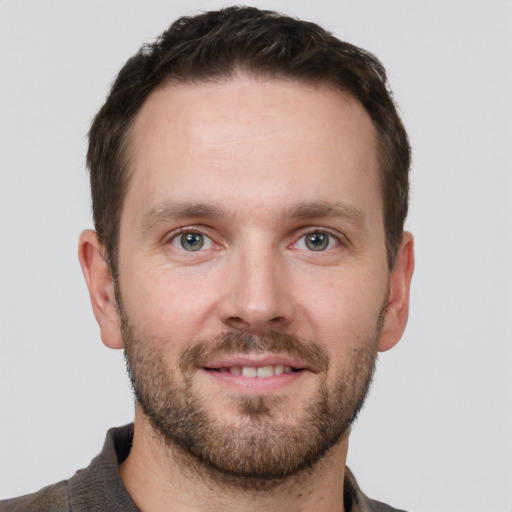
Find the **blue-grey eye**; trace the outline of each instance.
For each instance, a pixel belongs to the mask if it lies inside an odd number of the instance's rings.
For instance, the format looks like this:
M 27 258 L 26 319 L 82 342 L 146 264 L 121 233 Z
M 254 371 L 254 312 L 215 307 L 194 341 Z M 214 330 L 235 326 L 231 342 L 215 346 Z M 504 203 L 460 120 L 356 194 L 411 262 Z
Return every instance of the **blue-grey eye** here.
M 195 232 L 188 232 L 180 235 L 175 241 L 178 242 L 180 248 L 186 251 L 198 251 L 202 249 L 205 245 L 205 238 L 203 234 Z
M 320 232 L 308 233 L 310 234 L 305 235 L 305 244 L 308 249 L 312 251 L 322 251 L 326 250 L 329 246 L 330 242 L 330 237 L 328 234 Z
M 296 249 L 312 252 L 320 252 L 333 249 L 339 246 L 341 241 L 335 235 L 319 230 L 317 231 L 311 231 L 302 236 L 295 242 L 294 247 Z

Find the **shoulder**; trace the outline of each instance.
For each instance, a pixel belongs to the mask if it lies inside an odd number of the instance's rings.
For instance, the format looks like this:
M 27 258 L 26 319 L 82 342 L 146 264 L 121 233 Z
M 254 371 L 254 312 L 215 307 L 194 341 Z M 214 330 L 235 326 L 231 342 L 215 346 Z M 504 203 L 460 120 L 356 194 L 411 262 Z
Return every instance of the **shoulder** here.
M 67 480 L 46 487 L 34 493 L 2 501 L 0 501 L 0 512 L 69 512 L 68 502 L 68 482 Z
M 121 510 L 125 512 L 138 512 L 137 508 L 131 499 L 121 480 L 119 472 L 119 465 L 126 457 L 130 451 L 133 434 L 133 425 L 110 429 L 107 434 L 103 449 L 99 455 L 95 457 L 87 468 L 79 470 L 69 479 L 46 487 L 35 493 L 11 499 L 0 501 L 0 512 L 86 512 L 110 510 Z
M 371 499 L 362 492 L 353 474 L 348 467 L 345 468 L 344 491 L 345 510 L 352 512 L 405 512 L 404 510 L 394 508 L 386 504 L 376 500 Z

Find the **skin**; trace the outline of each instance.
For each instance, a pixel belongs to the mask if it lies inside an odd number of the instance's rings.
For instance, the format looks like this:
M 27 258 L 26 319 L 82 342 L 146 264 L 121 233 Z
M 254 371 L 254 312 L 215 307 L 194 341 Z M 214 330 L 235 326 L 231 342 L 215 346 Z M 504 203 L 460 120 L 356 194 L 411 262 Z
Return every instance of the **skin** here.
M 375 325 L 383 304 L 387 304 L 376 349 L 386 351 L 399 341 L 407 321 L 410 283 L 414 265 L 412 235 L 405 233 L 392 273 L 387 265 L 374 126 L 361 104 L 329 87 L 286 81 L 267 81 L 239 76 L 222 83 L 167 85 L 151 94 L 135 121 L 132 133 L 132 172 L 120 223 L 119 287 L 125 312 L 135 332 L 143 333 L 180 382 L 179 358 L 193 340 L 212 338 L 228 332 L 248 332 L 257 336 L 276 328 L 319 343 L 328 355 L 329 366 L 320 372 L 307 371 L 266 384 L 219 377 L 201 369 L 193 372 L 191 387 L 216 421 L 235 428 L 243 424 L 237 399 L 265 395 L 285 396 L 274 421 L 292 425 L 318 391 L 321 381 L 332 388 L 337 374 L 347 368 Z M 347 435 L 312 469 L 255 501 L 253 492 L 223 488 L 194 471 L 186 471 L 173 448 L 163 445 L 140 409 L 136 408 L 134 445 L 129 457 L 121 466 L 121 476 L 131 496 L 142 510 L 343 510 L 342 485 L 348 442 Z M 81 234 L 79 255 L 104 344 L 112 348 L 124 347 L 111 276 L 95 232 L 88 230 Z M 181 230 L 204 233 L 206 242 L 201 251 L 185 251 L 180 244 Z M 331 234 L 330 244 L 324 251 L 312 251 L 305 243 L 306 233 Z M 244 364 L 257 366 L 267 355 L 252 355 Z

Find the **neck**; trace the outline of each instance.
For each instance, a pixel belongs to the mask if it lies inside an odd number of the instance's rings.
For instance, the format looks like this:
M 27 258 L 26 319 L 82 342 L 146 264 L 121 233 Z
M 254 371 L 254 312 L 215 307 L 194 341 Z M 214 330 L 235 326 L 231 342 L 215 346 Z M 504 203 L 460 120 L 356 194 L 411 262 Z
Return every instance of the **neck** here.
M 121 479 L 139 509 L 154 512 L 198 512 L 215 510 L 232 511 L 269 511 L 276 512 L 293 510 L 323 512 L 343 511 L 343 484 L 348 443 L 348 435 L 327 452 L 325 457 L 314 466 L 286 479 L 282 482 L 260 482 L 260 485 L 248 485 L 233 479 L 217 475 L 210 469 L 202 466 L 174 447 L 165 444 L 139 409 L 136 412 L 133 444 L 129 456 L 120 466 Z

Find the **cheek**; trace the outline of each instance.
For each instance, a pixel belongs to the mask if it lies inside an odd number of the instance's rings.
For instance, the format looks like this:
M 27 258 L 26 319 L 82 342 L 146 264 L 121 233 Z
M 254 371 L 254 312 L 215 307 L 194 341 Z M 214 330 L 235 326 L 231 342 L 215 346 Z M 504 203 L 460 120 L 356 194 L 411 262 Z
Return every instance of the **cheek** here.
M 303 287 L 298 291 L 301 314 L 311 329 L 308 334 L 326 346 L 327 350 L 337 353 L 345 353 L 350 346 L 356 347 L 374 334 L 385 295 L 385 285 L 380 278 L 368 279 L 347 275 L 338 274 L 334 279 L 318 280 L 315 287 Z
M 139 331 L 148 333 L 157 338 L 166 339 L 171 338 L 176 339 L 182 336 L 190 338 L 195 332 L 199 332 L 201 318 L 211 310 L 215 303 L 215 285 L 211 282 L 212 278 L 207 275 L 191 275 L 181 272 L 174 272 L 171 268 L 159 267 L 151 267 L 141 271 L 139 266 L 138 272 L 124 273 L 132 278 L 121 280 L 121 291 L 124 308 L 131 322 Z

